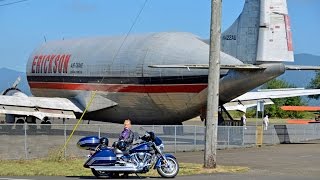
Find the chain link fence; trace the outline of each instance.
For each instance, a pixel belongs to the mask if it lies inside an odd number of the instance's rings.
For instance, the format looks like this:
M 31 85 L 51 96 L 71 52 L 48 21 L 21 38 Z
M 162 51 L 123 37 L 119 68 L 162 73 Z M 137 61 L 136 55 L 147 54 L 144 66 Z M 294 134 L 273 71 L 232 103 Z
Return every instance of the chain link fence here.
M 60 124 L 54 125 L 31 125 L 27 124 L 17 125 L 0 125 L 0 159 L 30 159 L 47 157 L 61 149 L 67 140 L 75 125 Z M 150 126 L 133 126 L 132 130 L 140 135 L 144 134 L 144 130 L 152 131 L 163 140 L 166 152 L 189 151 L 195 151 L 204 150 L 205 138 L 205 127 L 201 126 L 191 126 L 187 125 L 181 126 L 168 126 L 152 125 Z M 307 125 L 277 125 L 269 126 L 267 130 L 263 130 L 262 141 L 263 145 L 270 145 L 284 143 L 298 143 L 311 140 L 320 139 L 320 124 L 309 124 Z M 118 124 L 88 125 L 81 124 L 75 132 L 66 149 L 63 153 L 65 157 L 83 157 L 87 155 L 87 151 L 79 149 L 76 144 L 79 139 L 85 136 L 92 136 L 107 137 L 110 145 L 118 139 L 120 133 L 123 129 L 123 125 Z M 257 128 L 254 126 L 218 126 L 218 149 L 233 148 L 238 148 L 255 146 L 257 141 Z

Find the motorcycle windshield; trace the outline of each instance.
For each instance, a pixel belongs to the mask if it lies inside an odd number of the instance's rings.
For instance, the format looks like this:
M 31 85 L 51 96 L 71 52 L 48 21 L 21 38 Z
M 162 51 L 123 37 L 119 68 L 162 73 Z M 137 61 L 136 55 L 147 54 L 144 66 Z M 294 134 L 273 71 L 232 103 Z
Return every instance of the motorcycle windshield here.
M 155 141 L 154 141 L 157 147 L 158 146 L 162 144 L 162 140 L 160 138 L 156 137 L 155 136 Z

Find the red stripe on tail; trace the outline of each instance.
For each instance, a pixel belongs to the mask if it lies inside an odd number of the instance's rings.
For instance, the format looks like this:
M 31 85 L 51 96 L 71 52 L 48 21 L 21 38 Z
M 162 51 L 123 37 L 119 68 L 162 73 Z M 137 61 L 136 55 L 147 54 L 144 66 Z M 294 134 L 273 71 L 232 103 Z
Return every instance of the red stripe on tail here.
M 293 51 L 293 48 L 292 35 L 290 21 L 290 19 L 288 15 L 286 15 L 284 16 L 285 20 L 286 31 L 287 43 L 288 51 Z

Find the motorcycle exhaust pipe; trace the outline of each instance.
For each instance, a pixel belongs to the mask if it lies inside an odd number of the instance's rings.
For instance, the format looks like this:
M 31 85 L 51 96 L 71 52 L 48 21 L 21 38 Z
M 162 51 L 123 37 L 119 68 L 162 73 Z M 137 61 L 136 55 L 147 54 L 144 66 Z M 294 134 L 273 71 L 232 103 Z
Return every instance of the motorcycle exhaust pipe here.
M 122 166 L 90 166 L 90 168 L 97 170 L 95 171 L 99 171 L 116 172 L 138 172 L 143 171 L 143 168 L 132 167 Z

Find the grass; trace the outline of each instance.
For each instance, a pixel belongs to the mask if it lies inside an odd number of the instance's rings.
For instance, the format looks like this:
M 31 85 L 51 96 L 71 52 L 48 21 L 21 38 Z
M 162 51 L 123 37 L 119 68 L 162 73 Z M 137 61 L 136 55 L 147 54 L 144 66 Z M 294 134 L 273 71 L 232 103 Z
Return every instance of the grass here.
M 279 118 L 272 119 L 270 118 L 269 120 L 270 124 L 287 124 L 287 120 L 289 119 L 277 119 Z M 251 125 L 256 123 L 257 120 L 258 125 L 261 125 L 262 123 L 262 118 L 257 118 L 259 119 L 255 118 L 247 118 L 247 124 L 250 123 L 248 124 L 252 124 Z
M 271 118 L 269 119 L 270 125 L 277 124 L 288 124 L 288 122 L 287 122 L 290 118 L 285 119 Z M 260 125 L 262 124 L 262 120 L 261 118 L 255 119 L 257 118 L 247 118 L 247 125 L 255 125 L 257 119 L 258 125 Z M 300 119 L 302 120 L 309 121 L 314 119 L 310 118 L 308 119 Z
M 91 174 L 90 170 L 82 167 L 82 165 L 84 161 L 79 159 L 66 160 L 60 161 L 49 161 L 46 159 L 42 160 L 39 159 L 35 160 L 13 160 L 15 161 L 4 160 L 0 161 L 0 176 L 86 176 Z
M 83 167 L 84 159 L 70 159 L 64 160 L 54 161 L 47 159 L 38 159 L 34 160 L 0 160 L 0 176 L 93 176 L 91 170 Z M 228 166 L 219 166 L 215 169 L 207 169 L 203 168 L 202 164 L 180 163 L 180 170 L 178 175 L 193 175 L 200 174 L 223 173 L 238 173 L 246 172 L 250 169 L 246 167 Z M 159 176 L 156 170 L 152 170 L 146 174 L 141 174 L 144 176 L 160 177 Z
M 315 113 L 313 112 L 300 112 L 303 114 L 303 118 L 283 118 L 273 117 L 269 118 L 270 124 L 288 124 L 287 121 L 289 119 L 298 119 L 310 121 L 310 120 L 314 120 L 315 116 Z M 251 118 L 247 117 L 247 123 L 249 123 L 249 125 L 255 125 L 257 119 L 258 125 L 260 122 L 260 126 L 262 123 L 262 119 L 261 115 L 258 116 L 261 118 L 257 118 L 259 119 L 253 117 Z M 241 117 L 243 113 L 236 111 L 230 111 L 231 116 L 236 120 L 240 120 L 240 116 Z

